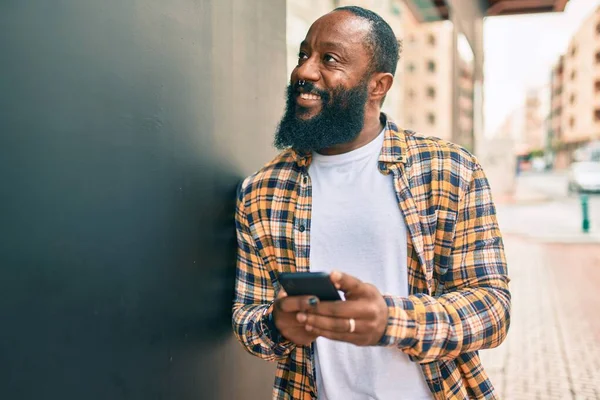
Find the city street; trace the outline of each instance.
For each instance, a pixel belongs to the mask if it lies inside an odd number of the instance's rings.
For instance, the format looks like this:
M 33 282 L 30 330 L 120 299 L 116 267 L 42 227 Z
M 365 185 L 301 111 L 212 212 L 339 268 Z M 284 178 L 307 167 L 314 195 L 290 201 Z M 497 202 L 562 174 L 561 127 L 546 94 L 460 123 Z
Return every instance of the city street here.
M 585 235 L 582 231 L 582 209 L 581 200 L 578 195 L 568 195 L 567 188 L 567 175 L 562 172 L 557 173 L 525 173 L 519 176 L 514 201 L 501 203 L 498 204 L 498 216 L 500 225 L 503 232 L 536 239 L 547 242 L 561 242 L 584 243 L 591 242 L 600 243 L 600 195 L 594 194 L 588 195 L 588 208 L 590 223 L 590 231 Z
M 600 228 L 600 196 L 590 196 L 590 214 L 592 221 L 591 234 L 581 234 L 581 207 L 578 197 L 567 197 L 565 174 L 546 174 L 526 174 L 519 177 L 517 192 L 514 201 L 498 205 L 498 216 L 505 238 L 513 298 L 512 319 L 508 337 L 499 348 L 480 352 L 483 362 L 502 399 L 600 399 L 600 296 L 600 243 L 597 232 Z

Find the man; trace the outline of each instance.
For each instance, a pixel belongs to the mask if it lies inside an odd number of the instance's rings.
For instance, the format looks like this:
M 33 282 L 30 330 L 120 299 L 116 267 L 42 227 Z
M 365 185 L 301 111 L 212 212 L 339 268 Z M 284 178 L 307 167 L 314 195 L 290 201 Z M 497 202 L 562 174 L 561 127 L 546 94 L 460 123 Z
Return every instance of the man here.
M 379 110 L 392 83 L 400 49 L 391 29 L 377 14 L 358 7 L 341 7 L 320 18 L 311 27 L 300 47 L 298 64 L 291 76 L 286 111 L 276 133 L 275 144 L 284 150 L 275 160 L 244 181 L 239 192 L 237 210 L 238 262 L 233 317 L 234 332 L 247 351 L 266 360 L 278 361 L 273 399 L 494 399 L 495 393 L 476 351 L 500 345 L 509 327 L 510 294 L 503 247 L 488 184 L 477 159 L 458 146 L 401 129 Z M 288 296 L 278 283 L 279 272 L 302 271 L 329 271 L 332 282 L 345 294 L 345 301 L 327 302 L 308 296 Z

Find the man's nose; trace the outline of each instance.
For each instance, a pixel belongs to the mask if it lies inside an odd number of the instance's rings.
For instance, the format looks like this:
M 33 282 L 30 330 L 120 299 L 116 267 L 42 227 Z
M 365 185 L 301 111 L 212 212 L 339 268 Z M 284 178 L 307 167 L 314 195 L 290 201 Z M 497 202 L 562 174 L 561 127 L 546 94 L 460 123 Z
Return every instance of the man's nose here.
M 318 62 L 315 57 L 311 57 L 306 60 L 300 65 L 298 66 L 297 73 L 297 79 L 306 81 L 315 82 L 319 80 L 320 74 L 318 66 Z

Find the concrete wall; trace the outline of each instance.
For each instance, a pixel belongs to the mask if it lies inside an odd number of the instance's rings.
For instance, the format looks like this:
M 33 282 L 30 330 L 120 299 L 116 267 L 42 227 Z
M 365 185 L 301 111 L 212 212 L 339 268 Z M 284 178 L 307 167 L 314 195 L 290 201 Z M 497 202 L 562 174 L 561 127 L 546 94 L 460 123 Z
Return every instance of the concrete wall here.
M 600 109 L 600 93 L 595 88 L 596 81 L 600 81 L 600 63 L 596 61 L 596 55 L 600 50 L 600 36 L 597 31 L 597 26 L 600 22 L 600 6 L 595 12 L 590 14 L 582 23 L 578 30 L 571 39 L 567 51 L 564 56 L 563 89 L 561 96 L 562 110 L 561 125 L 562 141 L 567 143 L 580 142 L 600 139 L 600 119 L 595 119 L 595 111 Z
M 455 28 L 455 36 L 461 32 L 465 35 L 472 49 L 474 58 L 474 69 L 473 73 L 474 83 L 474 102 L 473 106 L 474 120 L 474 142 L 469 148 L 476 153 L 478 152 L 478 141 L 483 140 L 483 103 L 484 99 L 483 88 L 483 18 L 485 11 L 485 0 L 464 1 L 460 0 L 447 0 L 450 8 L 450 18 Z M 453 130 L 456 135 L 459 130 L 459 124 L 458 117 L 460 110 L 458 103 L 458 92 L 453 97 Z M 454 51 L 455 58 L 454 81 L 458 83 L 458 52 Z M 458 89 L 458 85 L 456 83 L 453 88 Z
M 0 399 L 264 399 L 270 396 L 274 367 L 246 354 L 232 336 L 230 319 L 235 257 L 233 201 L 236 183 L 272 157 L 271 136 L 283 107 L 286 63 L 285 52 L 285 2 L 274 0 L 110 0 L 93 2 L 32 0 L 0 2 L 0 182 L 0 367 Z

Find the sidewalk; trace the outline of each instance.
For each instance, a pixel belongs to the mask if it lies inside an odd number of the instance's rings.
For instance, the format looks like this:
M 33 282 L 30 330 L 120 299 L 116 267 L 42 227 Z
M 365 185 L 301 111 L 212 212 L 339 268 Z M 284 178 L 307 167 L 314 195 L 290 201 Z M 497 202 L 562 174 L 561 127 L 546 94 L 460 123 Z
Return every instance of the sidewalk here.
M 498 391 L 499 397 L 506 400 L 545 399 L 600 399 L 600 245 L 591 244 L 563 245 L 551 245 L 507 235 L 505 239 L 511 280 L 512 304 L 512 321 L 508 336 L 504 343 L 498 348 L 481 352 L 483 363 Z

